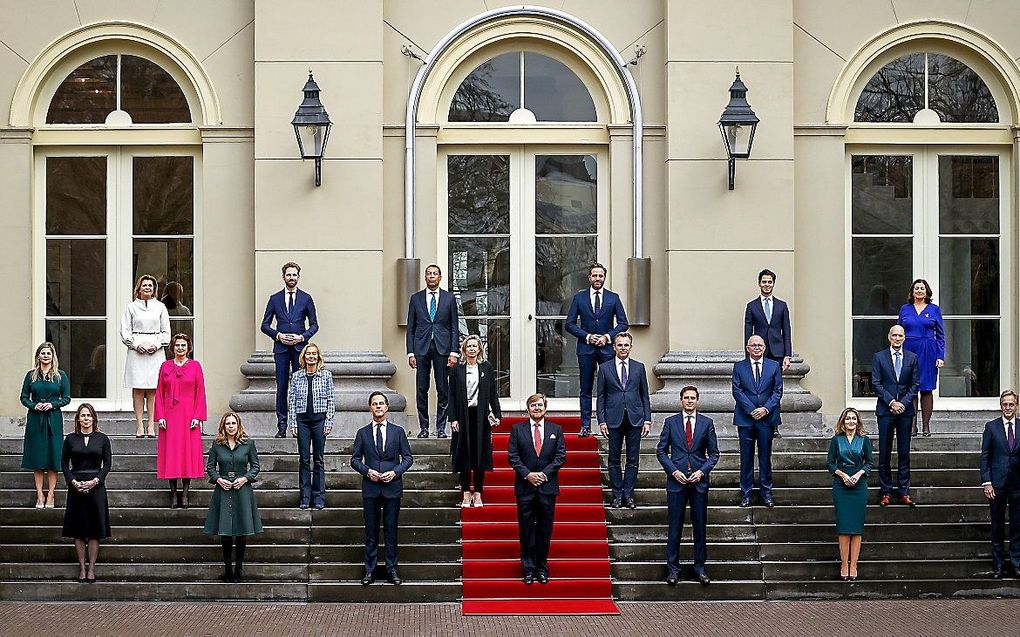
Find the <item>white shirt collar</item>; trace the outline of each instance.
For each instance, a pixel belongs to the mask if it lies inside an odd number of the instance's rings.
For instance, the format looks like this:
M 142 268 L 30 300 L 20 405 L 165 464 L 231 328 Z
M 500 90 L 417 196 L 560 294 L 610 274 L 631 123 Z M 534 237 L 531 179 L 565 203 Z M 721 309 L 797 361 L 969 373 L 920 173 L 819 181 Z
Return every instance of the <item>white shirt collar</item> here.
M 768 296 L 761 295 L 760 299 L 763 305 L 767 298 L 769 301 L 774 303 L 774 298 L 772 295 Z
M 698 412 L 696 411 L 688 415 L 686 412 L 682 411 L 681 412 L 682 419 L 685 424 L 688 417 L 692 418 L 692 426 L 696 423 Z
M 903 351 L 903 350 L 902 346 L 899 350 L 897 350 L 895 348 L 889 347 L 890 352 L 890 356 L 894 356 L 898 353 L 902 355 Z

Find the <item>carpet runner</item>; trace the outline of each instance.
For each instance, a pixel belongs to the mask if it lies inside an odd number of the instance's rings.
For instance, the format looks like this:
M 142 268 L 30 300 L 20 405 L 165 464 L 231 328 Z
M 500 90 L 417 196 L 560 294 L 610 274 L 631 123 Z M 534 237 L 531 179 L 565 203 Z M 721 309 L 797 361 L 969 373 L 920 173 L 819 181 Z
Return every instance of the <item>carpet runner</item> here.
M 562 426 L 566 435 L 567 460 L 559 472 L 560 494 L 557 501 L 549 561 L 549 583 L 525 585 L 522 580 L 513 469 L 508 465 L 507 448 L 511 426 L 524 419 L 507 417 L 493 433 L 494 470 L 486 474 L 483 508 L 462 508 L 462 570 L 463 590 L 462 613 L 466 615 L 587 615 L 620 614 L 613 597 L 598 443 L 596 437 L 578 438 L 580 418 L 549 415 L 547 419 Z

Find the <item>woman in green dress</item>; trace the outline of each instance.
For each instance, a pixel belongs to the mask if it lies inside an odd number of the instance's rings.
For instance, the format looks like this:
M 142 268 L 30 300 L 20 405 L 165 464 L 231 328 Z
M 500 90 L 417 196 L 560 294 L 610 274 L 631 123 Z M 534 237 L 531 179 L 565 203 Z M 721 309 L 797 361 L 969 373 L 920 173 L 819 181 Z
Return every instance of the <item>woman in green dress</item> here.
M 45 342 L 36 347 L 34 368 L 26 374 L 21 391 L 21 402 L 28 410 L 24 441 L 22 468 L 33 470 L 37 498 L 35 508 L 53 508 L 58 472 L 61 468 L 61 453 L 63 445 L 63 428 L 61 408 L 70 402 L 70 386 L 67 374 L 59 369 L 56 347 L 50 342 Z M 44 476 L 48 478 L 48 491 L 44 498 L 43 490 Z
M 867 478 L 872 468 L 872 444 L 865 431 L 860 415 L 856 409 L 848 408 L 843 411 L 835 428 L 835 433 L 830 442 L 827 463 L 829 472 L 833 475 L 833 496 L 841 562 L 840 580 L 857 580 L 858 566 L 867 502 Z
M 215 484 L 204 528 L 206 534 L 220 536 L 225 570 L 220 580 L 230 582 L 241 582 L 242 570 L 247 536 L 261 533 L 263 529 L 251 484 L 256 478 L 261 469 L 254 441 L 248 438 L 239 415 L 233 412 L 226 412 L 221 418 L 216 439 L 210 448 L 205 469 L 211 483 Z M 233 566 L 231 559 L 232 551 L 234 555 Z

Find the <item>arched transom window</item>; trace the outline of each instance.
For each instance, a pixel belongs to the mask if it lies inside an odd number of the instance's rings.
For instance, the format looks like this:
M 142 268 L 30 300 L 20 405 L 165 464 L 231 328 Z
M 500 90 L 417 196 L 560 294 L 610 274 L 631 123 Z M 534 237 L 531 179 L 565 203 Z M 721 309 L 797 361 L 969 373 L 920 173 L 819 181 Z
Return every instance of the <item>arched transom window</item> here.
M 871 78 L 861 93 L 855 109 L 854 122 L 933 123 L 997 123 L 999 119 L 996 103 L 987 85 L 978 73 L 962 62 L 943 53 L 919 52 L 904 55 L 885 65 Z
M 517 51 L 498 55 L 477 66 L 461 83 L 452 100 L 448 116 L 449 122 L 596 122 L 596 108 L 590 93 L 580 78 L 563 63 L 551 57 L 534 52 Z

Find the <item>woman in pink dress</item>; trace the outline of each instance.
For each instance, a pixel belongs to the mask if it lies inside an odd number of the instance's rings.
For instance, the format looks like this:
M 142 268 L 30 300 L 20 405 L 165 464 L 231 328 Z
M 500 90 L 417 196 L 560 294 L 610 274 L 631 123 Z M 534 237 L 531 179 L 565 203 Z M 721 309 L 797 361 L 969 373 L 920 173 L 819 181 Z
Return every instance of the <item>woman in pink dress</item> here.
M 201 423 L 207 419 L 207 408 L 202 368 L 198 362 L 188 357 L 193 348 L 191 338 L 182 333 L 174 336 L 171 342 L 175 358 L 165 361 L 160 368 L 154 404 L 154 414 L 160 429 L 157 444 L 157 478 L 169 480 L 171 499 L 171 509 L 189 508 L 188 495 L 191 479 L 205 476 L 203 447 L 201 437 Z M 178 493 L 177 479 L 182 481 L 182 491 Z

